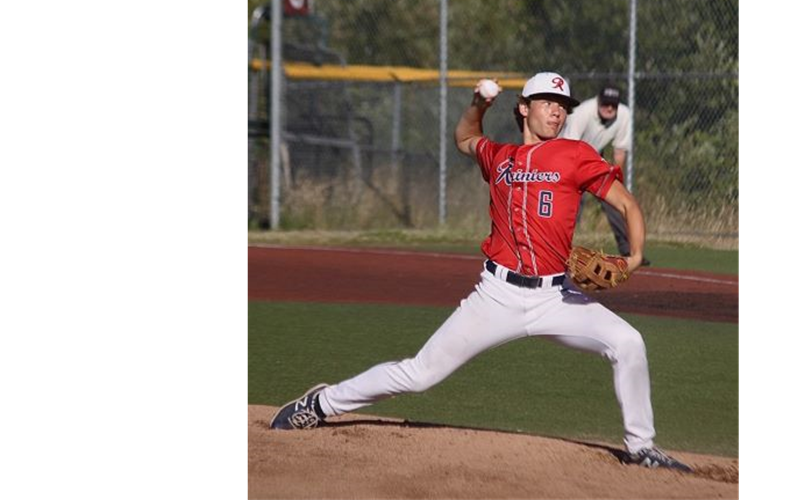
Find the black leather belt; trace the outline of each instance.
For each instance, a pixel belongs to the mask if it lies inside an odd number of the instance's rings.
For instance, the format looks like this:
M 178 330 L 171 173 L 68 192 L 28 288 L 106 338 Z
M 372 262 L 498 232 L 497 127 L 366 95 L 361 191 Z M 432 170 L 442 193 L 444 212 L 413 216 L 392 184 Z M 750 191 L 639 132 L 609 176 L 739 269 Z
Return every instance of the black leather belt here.
M 509 271 L 506 273 L 506 281 L 511 284 L 521 287 L 530 288 L 537 288 L 542 287 L 544 279 L 543 277 L 531 277 L 525 276 Z M 558 286 L 563 284 L 565 277 L 565 275 L 552 276 L 551 286 Z M 486 260 L 485 265 L 486 269 L 494 275 L 498 265 L 491 260 Z

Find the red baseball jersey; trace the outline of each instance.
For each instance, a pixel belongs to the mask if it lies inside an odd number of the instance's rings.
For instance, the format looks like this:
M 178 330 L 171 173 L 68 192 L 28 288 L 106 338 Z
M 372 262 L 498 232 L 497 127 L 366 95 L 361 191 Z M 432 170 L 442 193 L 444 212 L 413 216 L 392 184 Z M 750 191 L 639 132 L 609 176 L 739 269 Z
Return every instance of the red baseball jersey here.
M 489 183 L 490 201 L 491 233 L 482 244 L 482 251 L 490 259 L 521 274 L 530 276 L 558 274 L 566 271 L 566 261 L 570 253 L 580 199 L 585 190 L 600 198 L 604 198 L 615 180 L 623 180 L 621 168 L 608 163 L 586 142 L 558 138 L 532 145 L 501 144 L 484 137 L 476 144 L 476 155 L 484 180 Z

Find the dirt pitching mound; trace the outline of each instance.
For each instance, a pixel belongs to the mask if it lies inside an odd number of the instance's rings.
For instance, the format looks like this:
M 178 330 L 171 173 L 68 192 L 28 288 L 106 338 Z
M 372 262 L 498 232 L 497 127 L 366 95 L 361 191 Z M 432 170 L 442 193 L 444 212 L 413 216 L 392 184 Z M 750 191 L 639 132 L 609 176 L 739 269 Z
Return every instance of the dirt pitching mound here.
M 679 452 L 671 454 L 695 468 L 695 474 L 622 465 L 619 460 L 620 450 L 606 444 L 573 442 L 530 435 L 444 426 L 353 414 L 335 418 L 328 427 L 307 431 L 275 431 L 268 427 L 276 407 L 251 405 L 248 409 L 249 499 L 294 499 L 298 498 L 353 499 L 565 499 L 620 498 L 670 499 L 738 498 L 738 460 Z

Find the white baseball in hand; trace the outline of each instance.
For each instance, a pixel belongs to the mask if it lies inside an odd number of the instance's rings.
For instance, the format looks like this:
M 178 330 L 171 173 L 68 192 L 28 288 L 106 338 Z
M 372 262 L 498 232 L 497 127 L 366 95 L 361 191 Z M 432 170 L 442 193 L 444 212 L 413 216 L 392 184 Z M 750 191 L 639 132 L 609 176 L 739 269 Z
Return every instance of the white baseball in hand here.
M 486 99 L 490 99 L 495 97 L 500 93 L 500 89 L 497 83 L 492 80 L 488 79 L 482 79 L 479 84 L 479 92 L 482 97 Z

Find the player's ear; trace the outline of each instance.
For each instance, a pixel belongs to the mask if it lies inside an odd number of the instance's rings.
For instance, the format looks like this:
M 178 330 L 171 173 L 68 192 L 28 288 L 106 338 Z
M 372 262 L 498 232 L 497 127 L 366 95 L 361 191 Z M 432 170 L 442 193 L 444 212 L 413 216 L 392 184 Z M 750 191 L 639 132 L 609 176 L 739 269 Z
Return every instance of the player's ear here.
M 524 124 L 525 118 L 528 114 L 529 102 L 521 96 L 518 100 L 518 104 L 512 109 L 517 126 L 522 133 L 524 129 Z
M 529 112 L 529 104 L 526 100 L 520 99 L 518 103 L 518 110 L 521 116 L 523 117 L 527 117 Z

